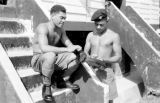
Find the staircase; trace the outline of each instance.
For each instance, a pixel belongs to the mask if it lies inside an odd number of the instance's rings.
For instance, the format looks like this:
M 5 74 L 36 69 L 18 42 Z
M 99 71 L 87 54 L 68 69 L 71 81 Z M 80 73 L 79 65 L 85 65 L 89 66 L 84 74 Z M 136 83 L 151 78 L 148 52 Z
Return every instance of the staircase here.
M 1 18 L 0 21 L 0 40 L 8 55 L 16 70 L 24 85 L 26 89 L 30 95 L 34 103 L 43 103 L 43 102 L 41 94 L 42 85 L 42 81 L 40 77 L 40 74 L 36 72 L 34 72 L 30 64 L 33 53 L 31 45 L 31 41 L 34 34 L 33 33 L 31 29 L 31 28 L 26 28 L 30 26 L 31 27 L 31 21 L 29 20 L 11 19 L 6 19 Z M 53 93 L 53 95 L 55 98 L 56 103 L 75 103 L 75 97 L 73 92 L 69 89 L 60 89 L 58 90 L 52 89 Z
M 143 72 L 144 78 L 145 80 L 147 76 L 145 74 L 148 68 L 153 66 L 153 64 L 158 68 L 158 61 L 154 62 L 157 64 L 152 63 L 156 59 L 149 56 L 153 55 L 159 59 L 159 46 L 157 42 L 160 39 L 154 38 L 158 35 L 148 35 L 154 37 L 151 39 L 147 38 L 147 33 L 153 31 L 148 29 L 146 29 L 150 31 L 140 30 L 143 28 L 137 28 L 143 25 L 137 25 L 141 21 L 135 22 L 133 17 L 137 17 L 129 14 L 130 10 L 126 16 L 121 12 L 111 3 L 111 8 L 110 6 L 111 16 L 113 21 L 110 22 L 112 27 L 110 27 L 116 29 L 115 31 L 119 32 L 122 39 L 122 45 L 125 50 L 133 60 L 136 65 L 141 71 L 133 71 L 129 76 L 125 77 L 117 78 L 116 80 L 118 92 L 118 97 L 113 103 L 138 103 L 141 97 L 140 93 L 139 88 L 142 83 L 140 79 L 141 72 L 145 69 L 145 72 Z M 43 103 L 42 97 L 41 95 L 42 81 L 39 73 L 33 71 L 31 67 L 30 62 L 33 54 L 31 44 L 33 35 L 32 26 L 32 22 L 31 20 L 4 18 L 0 18 L 0 40 L 16 70 L 18 75 L 20 78 L 29 95 L 34 103 Z M 56 103 L 108 103 L 108 91 L 107 86 L 94 80 L 92 77 L 93 74 L 83 68 L 81 68 L 74 77 L 78 78 L 74 81 L 80 85 L 81 89 L 80 93 L 76 94 L 69 89 L 52 89 L 55 99 Z M 34 0 L 40 8 L 47 17 L 49 17 L 48 10 L 45 8 L 52 6 L 49 4 L 56 4 L 61 3 L 65 5 L 69 10 L 68 12 L 71 18 L 67 20 L 69 21 L 71 20 L 75 21 L 80 20 L 76 18 L 78 17 L 82 17 L 80 21 L 84 22 L 85 21 L 89 20 L 88 18 L 93 11 L 98 8 L 93 8 L 88 11 L 84 10 L 84 5 L 81 5 L 80 1 L 76 0 L 71 2 L 67 2 L 64 0 L 62 0 L 66 2 L 61 2 L 61 0 L 57 0 L 57 2 L 53 2 L 52 0 L 41 0 L 41 2 L 36 2 L 39 0 Z M 157 89 L 159 85 L 154 85 L 151 82 L 145 85 Z M 77 7 L 81 10 L 76 12 L 70 8 L 73 7 Z M 156 74 L 158 69 L 151 68 Z M 101 1 L 97 7 L 101 7 L 102 3 Z M 155 44 L 152 45 L 147 41 L 151 41 Z M 146 33 L 145 37 L 141 32 Z M 89 4 L 93 6 L 94 2 Z M 154 74 L 150 70 L 149 73 Z M 153 74 L 151 78 L 153 81 Z M 72 5 L 76 3 L 78 5 Z M 86 13 L 90 11 L 90 14 Z M 148 28 L 147 24 L 145 28 Z M 142 52 L 146 50 L 148 52 Z M 149 58 L 146 61 L 146 57 Z M 146 62 L 147 64 L 143 64 Z M 89 74 L 88 76 L 87 71 Z

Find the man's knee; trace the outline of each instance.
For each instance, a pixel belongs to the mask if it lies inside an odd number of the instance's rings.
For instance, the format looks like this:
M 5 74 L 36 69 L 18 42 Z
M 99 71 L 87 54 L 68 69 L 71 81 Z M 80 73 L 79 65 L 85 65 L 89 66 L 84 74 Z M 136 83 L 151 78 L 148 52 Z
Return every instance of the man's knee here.
M 79 64 L 80 63 L 76 60 L 74 60 L 68 64 L 68 69 L 72 71 L 74 71 L 78 68 Z
M 71 53 L 69 57 L 70 60 L 73 61 L 71 60 L 76 60 L 77 58 L 77 56 L 73 53 Z
M 56 60 L 56 54 L 53 52 L 47 52 L 49 53 L 45 53 L 43 56 L 43 62 L 54 63 Z
M 48 52 L 48 53 L 43 54 L 42 59 L 42 74 L 46 76 L 47 77 L 51 77 L 52 74 L 54 70 L 54 64 L 56 60 L 56 54 L 52 52 Z

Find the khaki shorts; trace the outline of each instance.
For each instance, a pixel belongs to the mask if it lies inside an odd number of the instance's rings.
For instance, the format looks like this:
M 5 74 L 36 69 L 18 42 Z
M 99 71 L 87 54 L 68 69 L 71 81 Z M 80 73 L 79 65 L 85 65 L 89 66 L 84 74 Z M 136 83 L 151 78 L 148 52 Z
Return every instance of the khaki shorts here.
M 70 56 L 74 54 L 70 53 L 66 52 L 67 53 L 61 53 L 57 55 L 56 59 L 57 59 L 54 65 L 55 67 L 55 69 L 61 69 L 62 70 L 67 69 L 69 63 L 73 61 L 74 60 L 76 59 L 70 59 Z M 43 54 L 34 54 L 33 58 L 32 56 L 31 64 L 34 70 L 34 71 L 42 73 L 40 72 L 42 72 L 42 67 L 41 69 L 42 65 L 43 62 L 42 61 L 42 59 L 41 59 Z
M 114 99 L 118 96 L 116 83 L 115 80 L 115 74 L 111 64 L 103 64 L 103 66 L 94 59 L 90 58 L 89 59 L 88 57 L 87 62 L 93 69 L 93 70 L 95 73 L 98 79 L 102 82 L 108 85 L 109 85 L 109 99 L 112 100 Z
M 100 81 L 104 83 L 109 85 L 109 99 L 112 100 L 116 98 L 117 97 L 118 97 L 117 87 L 116 84 L 115 79 L 114 75 L 115 77 L 113 70 L 113 68 L 107 68 L 103 70 L 96 68 L 95 73 L 97 77 L 98 77 Z

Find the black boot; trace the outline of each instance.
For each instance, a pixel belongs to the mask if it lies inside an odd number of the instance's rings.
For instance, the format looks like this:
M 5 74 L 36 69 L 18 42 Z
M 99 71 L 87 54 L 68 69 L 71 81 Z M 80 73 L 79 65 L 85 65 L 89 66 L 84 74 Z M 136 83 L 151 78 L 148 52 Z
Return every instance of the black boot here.
M 49 86 L 43 85 L 42 90 L 42 96 L 44 100 L 44 101 L 49 102 L 53 102 L 54 101 L 51 90 L 51 86 Z
M 81 88 L 76 84 L 73 84 L 68 80 L 66 81 L 65 82 L 67 88 L 71 88 L 73 90 L 77 90 Z

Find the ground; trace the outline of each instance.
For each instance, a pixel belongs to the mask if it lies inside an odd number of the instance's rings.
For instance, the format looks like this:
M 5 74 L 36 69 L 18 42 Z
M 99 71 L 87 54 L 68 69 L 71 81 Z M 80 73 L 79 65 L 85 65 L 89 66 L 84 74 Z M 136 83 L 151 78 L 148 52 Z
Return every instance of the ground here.
M 151 95 L 147 96 L 144 96 L 140 102 L 141 103 L 160 103 L 160 97 L 156 97 Z

